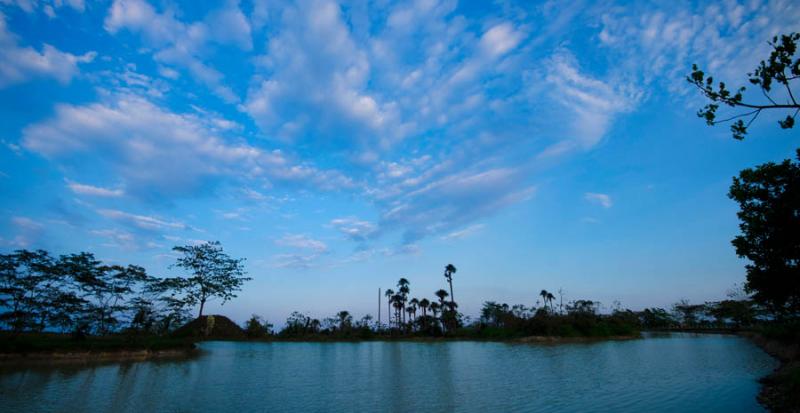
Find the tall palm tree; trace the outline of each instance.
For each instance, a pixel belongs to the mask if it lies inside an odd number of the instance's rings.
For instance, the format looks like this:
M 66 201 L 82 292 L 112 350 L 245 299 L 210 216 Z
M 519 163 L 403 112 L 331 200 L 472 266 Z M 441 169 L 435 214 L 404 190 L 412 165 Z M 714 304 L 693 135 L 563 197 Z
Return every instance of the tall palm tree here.
M 397 285 L 399 290 L 398 291 L 402 298 L 403 310 L 403 321 L 405 324 L 405 306 L 407 299 L 408 294 L 410 293 L 409 282 L 406 278 L 402 278 L 398 281 Z
M 444 276 L 449 284 L 450 290 L 450 297 L 451 301 L 454 301 L 454 297 L 452 283 L 452 277 L 454 273 L 456 273 L 457 270 L 455 266 L 451 264 L 447 264 L 445 268 Z
M 390 328 L 391 326 L 391 314 L 392 298 L 395 293 L 392 289 L 387 289 L 384 294 L 387 299 L 387 316 L 388 320 L 387 324 Z

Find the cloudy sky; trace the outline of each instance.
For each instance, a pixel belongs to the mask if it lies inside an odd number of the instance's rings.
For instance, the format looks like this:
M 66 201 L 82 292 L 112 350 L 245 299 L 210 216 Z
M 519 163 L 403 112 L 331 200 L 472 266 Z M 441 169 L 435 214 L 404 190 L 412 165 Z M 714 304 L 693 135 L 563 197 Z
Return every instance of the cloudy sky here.
M 709 128 L 694 114 L 703 102 L 684 79 L 694 62 L 737 84 L 768 52 L 766 39 L 798 28 L 800 6 L 791 1 L 650 2 L 467 2 L 423 0 L 414 2 L 251 1 L 187 2 L 151 0 L 0 0 L 0 251 L 41 247 L 56 253 L 91 251 L 104 261 L 141 264 L 157 275 L 174 275 L 172 246 L 218 239 L 232 256 L 245 257 L 252 280 L 235 302 L 211 307 L 241 320 L 255 312 L 279 323 L 294 309 L 322 317 L 346 308 L 358 315 L 376 312 L 378 287 L 393 287 L 399 276 L 410 278 L 412 296 L 429 298 L 444 285 L 443 266 L 456 264 L 455 296 L 465 314 L 475 315 L 483 300 L 533 304 L 540 289 L 565 290 L 565 299 L 591 298 L 609 304 L 616 299 L 628 307 L 665 306 L 683 297 L 695 301 L 718 299 L 745 275 L 729 241 L 737 232 L 736 205 L 725 196 L 732 176 L 744 167 L 792 156 L 797 136 L 779 129 L 771 116 L 763 116 L 744 142 L 733 141 L 726 127 Z

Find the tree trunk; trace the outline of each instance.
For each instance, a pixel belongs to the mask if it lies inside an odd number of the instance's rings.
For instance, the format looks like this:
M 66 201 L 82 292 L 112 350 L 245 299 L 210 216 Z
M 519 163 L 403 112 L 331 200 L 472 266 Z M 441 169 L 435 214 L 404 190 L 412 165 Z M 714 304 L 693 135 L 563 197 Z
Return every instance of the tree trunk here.
M 205 301 L 206 300 L 201 300 L 201 304 L 200 306 L 198 318 L 202 317 Z
M 452 279 L 449 280 L 450 294 L 451 302 L 455 302 L 454 297 L 452 283 Z

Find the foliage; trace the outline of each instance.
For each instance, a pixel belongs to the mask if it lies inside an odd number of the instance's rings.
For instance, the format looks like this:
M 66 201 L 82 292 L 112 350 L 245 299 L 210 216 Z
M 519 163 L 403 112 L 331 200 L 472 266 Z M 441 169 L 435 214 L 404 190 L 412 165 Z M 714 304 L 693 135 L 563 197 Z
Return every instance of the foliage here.
M 647 308 L 642 311 L 640 315 L 642 327 L 648 329 L 664 329 L 677 326 L 677 322 L 671 314 L 662 308 Z
M 186 277 L 168 278 L 163 281 L 164 287 L 182 292 L 181 299 L 186 306 L 193 306 L 200 304 L 198 317 L 202 317 L 205 303 L 214 298 L 221 298 L 223 303 L 237 296 L 235 292 L 239 291 L 244 282 L 252 279 L 246 276 L 243 264 L 244 259 L 234 259 L 226 254 L 218 241 L 195 245 L 175 246 L 173 250 L 182 254 L 173 266 L 189 271 L 190 275 Z
M 272 334 L 271 328 L 273 326 L 266 321 L 261 319 L 262 318 L 254 313 L 251 318 L 245 323 L 245 332 L 248 338 L 259 338 L 268 336 Z
M 752 293 L 755 301 L 766 306 L 780 316 L 797 315 L 800 310 L 800 163 L 786 160 L 778 164 L 770 162 L 751 169 L 745 169 L 734 179 L 728 196 L 740 205 L 739 218 L 742 233 L 732 241 L 738 256 L 748 259 L 746 290 Z M 800 149 L 796 155 L 800 162 Z
M 85 252 L 54 257 L 45 251 L 19 250 L 9 254 L 0 254 L 0 323 L 15 333 L 52 331 L 71 332 L 75 338 L 84 338 L 88 335 L 102 336 L 123 332 L 128 336 L 164 335 L 184 324 L 188 319 L 187 306 L 195 302 L 192 293 L 191 282 L 183 279 L 161 279 L 148 275 L 144 268 L 133 265 L 106 265 L 95 258 L 93 254 Z M 238 281 L 217 283 L 218 278 L 210 277 L 212 282 L 205 282 L 206 300 L 214 294 L 229 299 Z M 240 264 L 237 260 L 232 264 L 224 259 L 207 262 L 209 271 L 216 275 Z
M 534 336 L 593 337 L 624 336 L 636 334 L 640 327 L 639 316 L 631 311 L 616 311 L 609 315 L 602 315 L 597 313 L 597 303 L 590 300 L 577 300 L 567 305 L 567 314 L 557 314 L 545 306 L 537 310 L 520 305 L 511 306 L 490 301 L 484 304 L 479 321 L 470 326 L 461 329 L 460 333 L 475 337 L 495 339 Z
M 783 130 L 793 128 L 800 105 L 796 100 L 792 88 L 794 81 L 800 78 L 800 57 L 795 57 L 800 33 L 791 33 L 787 35 L 775 36 L 769 43 L 773 50 L 766 61 L 762 60 L 759 65 L 752 73 L 748 73 L 750 83 L 758 87 L 766 100 L 761 103 L 743 100 L 746 87 L 742 86 L 734 90 L 728 88 L 724 82 L 719 82 L 715 88 L 713 76 L 708 75 L 695 64 L 687 80 L 698 88 L 711 102 L 698 112 L 698 116 L 706 120 L 708 125 L 734 121 L 731 125 L 732 136 L 736 139 L 743 139 L 747 133 L 750 126 L 763 110 L 785 110 L 790 112 L 778 123 Z M 745 112 L 720 120 L 716 115 L 721 104 L 734 108 L 745 108 Z M 779 103 L 775 93 L 784 93 L 786 101 Z

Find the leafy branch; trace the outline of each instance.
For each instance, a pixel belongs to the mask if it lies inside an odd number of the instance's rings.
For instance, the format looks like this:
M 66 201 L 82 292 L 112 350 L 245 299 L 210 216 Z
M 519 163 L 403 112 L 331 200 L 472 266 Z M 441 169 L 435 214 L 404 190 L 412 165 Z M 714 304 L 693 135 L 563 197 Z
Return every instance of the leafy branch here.
M 740 140 L 744 138 L 752 124 L 764 110 L 788 110 L 790 114 L 778 122 L 781 128 L 790 129 L 794 127 L 796 117 L 800 109 L 792 88 L 794 81 L 800 78 L 800 58 L 794 58 L 800 33 L 791 33 L 787 35 L 775 36 L 769 43 L 773 49 L 767 61 L 762 60 L 759 65 L 752 73 L 748 73 L 750 84 L 757 85 L 769 103 L 761 104 L 745 101 L 743 95 L 746 90 L 744 86 L 734 90 L 729 89 L 724 82 L 719 82 L 715 88 L 713 76 L 708 75 L 695 64 L 692 67 L 692 73 L 687 77 L 687 81 L 696 86 L 711 102 L 698 111 L 697 115 L 702 118 L 711 126 L 721 123 L 732 122 L 731 129 L 733 137 Z M 748 111 L 718 120 L 717 112 L 721 104 L 735 108 L 749 109 Z M 771 95 L 775 88 L 786 91 L 785 103 L 778 103 Z

